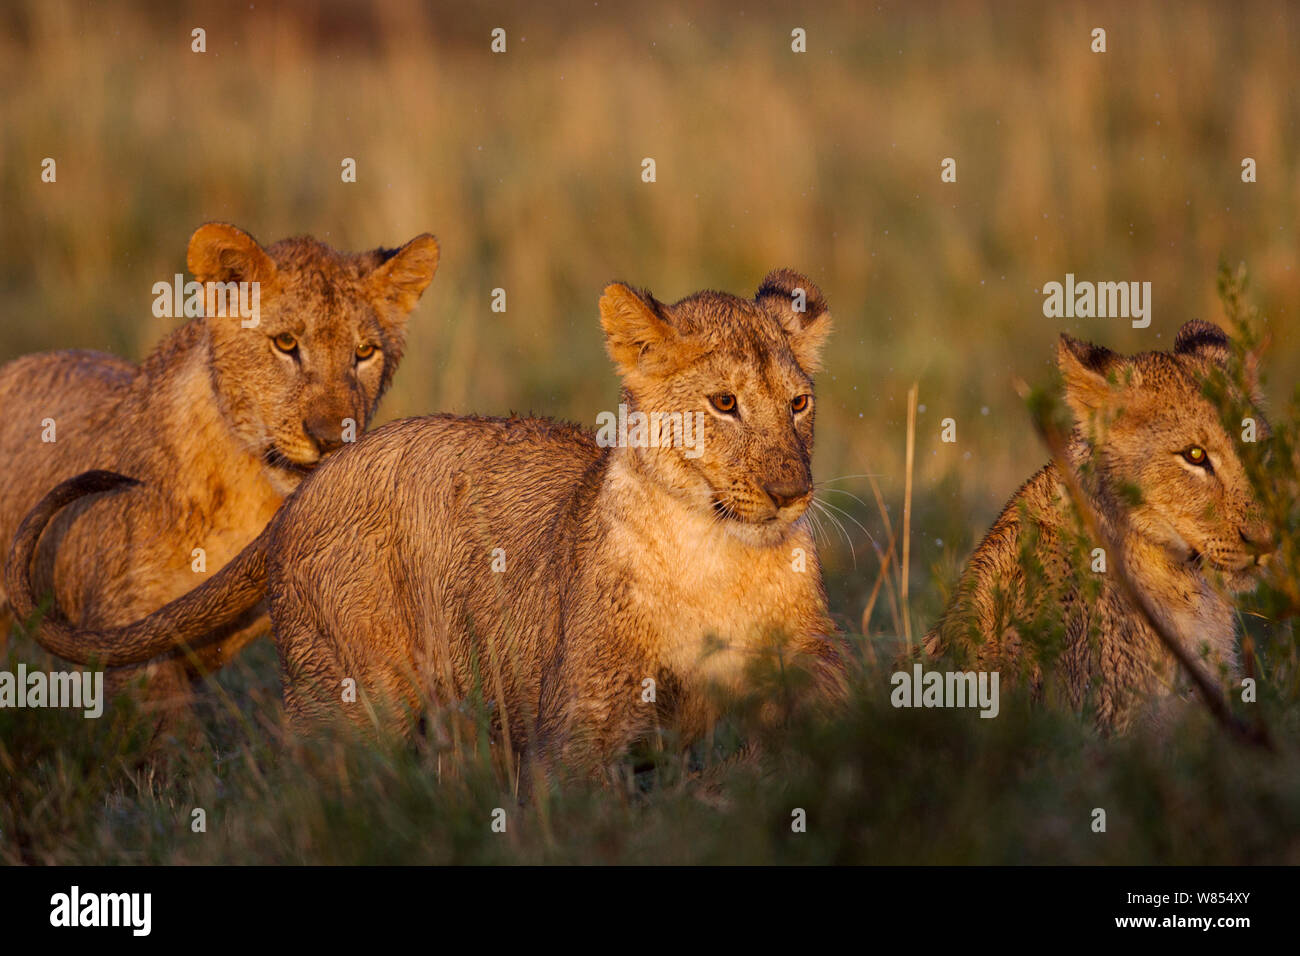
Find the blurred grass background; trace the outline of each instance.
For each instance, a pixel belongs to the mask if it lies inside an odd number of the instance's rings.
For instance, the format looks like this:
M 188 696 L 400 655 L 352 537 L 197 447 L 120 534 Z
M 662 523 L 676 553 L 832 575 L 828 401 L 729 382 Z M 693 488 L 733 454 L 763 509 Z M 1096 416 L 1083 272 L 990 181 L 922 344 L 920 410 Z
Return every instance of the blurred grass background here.
M 230 220 L 266 242 L 307 232 L 346 250 L 398 244 L 427 229 L 442 241 L 441 268 L 412 321 L 409 352 L 381 409 L 382 420 L 434 411 L 547 414 L 589 424 L 617 402 L 617 384 L 600 337 L 595 302 L 607 281 L 622 278 L 671 301 L 707 286 L 750 295 L 769 268 L 792 266 L 822 285 L 838 325 L 819 390 L 816 478 L 846 492 L 824 498 L 847 511 L 844 536 L 828 527 L 821 540 L 833 611 L 854 631 L 879 566 L 864 531 L 887 541 L 866 475 L 874 475 L 897 528 L 902 510 L 907 388 L 919 382 L 911 592 L 918 631 L 938 615 L 947 585 L 1006 498 L 1047 459 L 1011 381 L 1047 382 L 1062 330 L 1124 351 L 1168 347 L 1183 320 L 1220 317 L 1214 286 L 1219 259 L 1250 264 L 1255 296 L 1274 334 L 1267 389 L 1280 401 L 1295 386 L 1300 357 L 1294 343 L 1300 138 L 1294 80 L 1300 9 L 1279 3 L 824 3 L 792 10 L 773 2 L 668 4 L 342 2 L 89 4 L 16 0 L 0 16 L 0 362 L 31 351 L 83 346 L 140 358 L 171 326 L 151 316 L 152 283 L 183 270 L 187 237 L 204 220 Z M 1080 279 L 1152 282 L 1153 324 L 1137 331 L 1124 319 L 1047 320 L 1039 289 L 1069 271 Z M 507 29 L 508 53 L 489 52 L 492 28 Z M 882 597 L 872 630 L 896 632 Z M 57 159 L 58 184 L 41 183 L 41 160 Z M 807 29 L 807 54 L 790 52 L 792 28 Z M 1258 183 L 1240 182 L 1244 156 L 1258 161 Z M 358 182 L 340 182 L 342 158 L 357 159 Z M 956 419 L 958 443 L 941 443 L 939 422 Z M 1108 52 L 1090 52 L 1092 28 L 1106 28 Z M 206 28 L 207 53 L 190 52 L 192 28 Z M 957 159 L 957 183 L 939 181 L 943 158 Z M 507 289 L 508 312 L 490 312 L 493 288 Z M 273 663 L 263 647 L 253 657 L 274 687 Z M 642 158 L 656 159 L 657 183 L 641 182 Z
M 1217 318 L 1213 284 L 1218 258 L 1249 262 L 1264 313 L 1279 327 L 1273 382 L 1293 383 L 1300 357 L 1288 338 L 1300 290 L 1296 261 L 1300 144 L 1294 82 L 1299 10 L 1283 4 L 822 4 L 785 12 L 780 4 L 353 3 L 352 2 L 84 4 L 21 1 L 6 8 L 0 33 L 0 191 L 0 361 L 35 350 L 85 346 L 141 357 L 167 329 L 150 313 L 152 283 L 183 269 L 188 234 L 206 219 L 229 219 L 265 241 L 308 232 L 347 250 L 397 244 L 426 229 L 440 236 L 444 259 L 413 323 L 410 352 L 380 413 L 385 419 L 434 411 L 550 414 L 590 424 L 617 400 L 616 381 L 602 349 L 595 304 L 603 285 L 619 277 L 673 300 L 706 286 L 750 294 L 769 268 L 790 265 L 823 285 L 839 327 L 819 387 L 817 479 L 874 473 L 892 510 L 901 508 L 906 388 L 920 381 L 912 590 L 926 614 L 934 569 L 950 575 L 1004 500 L 1045 460 L 1010 381 L 1046 378 L 1061 330 L 1123 349 L 1165 347 L 1186 318 Z M 1064 277 L 1153 282 L 1153 325 L 1142 331 L 1119 319 L 1044 319 L 1040 287 Z M 860 531 L 850 525 L 857 564 L 839 534 L 822 539 L 838 611 L 853 618 L 876 565 Z M 845 496 L 831 496 L 880 537 L 878 515 Z M 939 442 L 940 419 L 957 419 L 957 444 Z M 1258 183 L 1240 182 L 1242 157 L 1258 160 Z M 58 161 L 58 184 L 39 181 L 44 156 Z M 357 159 L 358 182 L 340 182 L 342 157 Z M 207 29 L 207 54 L 191 53 L 191 29 Z M 791 53 L 790 30 L 807 30 L 808 53 Z M 957 183 L 939 181 L 942 158 L 957 159 Z M 489 33 L 507 29 L 507 53 L 490 53 Z M 1091 29 L 1106 28 L 1108 52 L 1091 53 Z M 508 312 L 489 311 L 494 287 L 507 289 Z M 640 181 L 645 156 L 657 160 L 657 183 Z M 836 485 L 871 501 L 862 478 Z

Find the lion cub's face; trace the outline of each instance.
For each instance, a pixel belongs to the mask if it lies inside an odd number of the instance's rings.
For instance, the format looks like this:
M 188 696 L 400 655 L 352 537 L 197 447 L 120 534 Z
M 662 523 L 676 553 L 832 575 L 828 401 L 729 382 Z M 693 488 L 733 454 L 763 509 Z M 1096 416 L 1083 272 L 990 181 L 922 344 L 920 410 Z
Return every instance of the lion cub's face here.
M 812 380 L 831 321 L 822 293 L 810 281 L 786 269 L 769 275 L 752 301 L 714 292 L 702 292 L 669 306 L 619 283 L 608 286 L 600 303 L 608 350 L 621 371 L 628 406 L 641 413 L 689 416 L 694 432 L 684 449 L 673 434 L 632 452 L 655 479 L 711 516 L 742 541 L 760 546 L 780 543 L 807 508 L 814 492 L 810 469 L 815 413 Z
M 264 460 L 275 483 L 286 491 L 347 437 L 347 428 L 357 438 L 371 419 L 402 355 L 407 317 L 436 271 L 439 251 L 434 237 L 422 234 L 398 250 L 378 249 L 358 254 L 340 253 L 309 237 L 285 239 L 264 249 L 250 236 L 229 225 L 210 222 L 192 236 L 188 257 L 190 270 L 200 282 L 260 282 L 260 322 L 255 328 L 243 328 L 238 317 L 208 318 L 215 385 L 233 429 L 249 449 Z
M 1257 503 L 1236 449 L 1236 438 L 1224 430 L 1219 413 L 1203 394 L 1203 383 L 1214 368 L 1227 366 L 1230 342 L 1220 328 L 1209 323 L 1196 321 L 1185 324 L 1178 334 L 1173 352 L 1153 352 L 1127 357 L 1063 336 L 1058 356 L 1068 398 L 1084 435 L 1092 437 L 1098 477 L 1118 500 L 1129 504 L 1128 518 L 1132 532 L 1167 549 L 1179 561 L 1214 568 L 1233 589 L 1250 588 L 1261 558 L 1273 549 L 1272 533 L 1261 520 Z M 1267 422 L 1257 414 L 1259 440 L 1268 438 Z

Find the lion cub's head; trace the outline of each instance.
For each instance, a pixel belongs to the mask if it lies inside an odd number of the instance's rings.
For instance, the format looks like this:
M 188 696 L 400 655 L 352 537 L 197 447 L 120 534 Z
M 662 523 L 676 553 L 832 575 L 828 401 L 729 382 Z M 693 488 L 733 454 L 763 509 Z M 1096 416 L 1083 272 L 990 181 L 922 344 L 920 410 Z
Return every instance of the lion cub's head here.
M 226 223 L 207 223 L 193 234 L 188 249 L 188 267 L 199 282 L 260 282 L 260 316 L 256 327 L 245 327 L 238 317 L 208 317 L 214 384 L 235 433 L 266 463 L 276 484 L 290 489 L 327 454 L 341 445 L 350 426 L 357 436 L 368 425 L 404 351 L 406 317 L 434 276 L 439 256 L 438 242 L 429 234 L 420 235 L 397 250 L 379 249 L 357 254 L 341 253 L 309 237 L 285 239 L 264 249 L 250 235 Z
M 1180 329 L 1172 352 L 1150 352 L 1127 357 L 1062 335 L 1057 360 L 1065 381 L 1066 395 L 1082 434 L 1091 441 L 1096 480 L 1105 497 L 1126 514 L 1129 532 L 1165 548 L 1176 560 L 1217 569 L 1232 588 L 1249 588 L 1261 558 L 1273 549 L 1273 535 L 1261 520 L 1258 505 L 1235 446 L 1239 436 L 1229 435 L 1215 406 L 1204 396 L 1204 382 L 1215 369 L 1226 369 L 1230 354 L 1228 338 L 1220 328 L 1208 322 L 1191 321 Z M 1258 440 L 1267 439 L 1268 427 L 1261 414 L 1255 413 Z
M 815 413 L 812 376 L 819 368 L 821 349 L 832 323 L 821 291 L 808 279 L 785 269 L 769 274 L 752 301 L 706 290 L 669 305 L 617 282 L 606 288 L 599 305 L 608 349 L 623 378 L 625 401 L 632 410 L 651 415 L 688 417 L 690 448 L 675 434 L 630 451 L 660 484 L 714 517 L 733 535 L 753 545 L 778 544 L 807 508 L 814 492 L 810 469 Z

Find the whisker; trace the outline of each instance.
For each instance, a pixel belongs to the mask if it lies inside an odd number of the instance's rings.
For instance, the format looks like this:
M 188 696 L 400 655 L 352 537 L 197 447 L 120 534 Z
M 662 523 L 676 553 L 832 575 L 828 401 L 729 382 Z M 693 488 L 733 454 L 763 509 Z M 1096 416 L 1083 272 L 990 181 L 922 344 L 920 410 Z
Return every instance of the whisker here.
M 830 503 L 824 501 L 820 503 L 825 507 L 831 509 L 854 523 L 867 537 L 878 550 L 878 545 L 870 531 L 854 516 L 849 512 Z
M 810 509 L 806 513 L 813 530 L 814 542 L 829 546 L 829 540 L 816 512 Z
M 814 482 L 814 485 L 825 485 L 834 482 L 864 478 L 873 478 L 884 477 L 880 474 L 868 473 L 860 473 L 862 474 L 844 475 L 835 477 Z
M 848 496 L 856 501 L 865 508 L 869 508 L 868 504 L 863 499 L 856 495 L 843 489 L 829 488 L 819 489 L 826 492 L 837 493 Z
M 827 509 L 824 502 L 817 501 L 814 497 L 812 503 L 815 507 L 819 508 L 828 520 L 840 531 L 849 547 L 854 567 L 856 571 L 856 552 L 851 537 L 836 516 Z

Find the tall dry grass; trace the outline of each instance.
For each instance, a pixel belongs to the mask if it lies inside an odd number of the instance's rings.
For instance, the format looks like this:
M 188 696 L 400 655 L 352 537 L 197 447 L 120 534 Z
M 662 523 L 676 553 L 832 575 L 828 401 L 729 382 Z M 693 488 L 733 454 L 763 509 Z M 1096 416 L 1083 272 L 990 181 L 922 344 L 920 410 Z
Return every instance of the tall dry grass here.
M 952 566 L 1001 501 L 1044 459 L 1010 383 L 1043 380 L 1060 330 L 1128 349 L 1162 346 L 1187 317 L 1215 317 L 1213 274 L 1220 256 L 1250 262 L 1265 313 L 1286 338 L 1300 288 L 1295 262 L 1300 125 L 1291 89 L 1298 14 L 1286 4 L 839 4 L 790 12 L 775 4 L 637 6 L 297 2 L 238 9 L 215 3 L 84 5 L 30 1 L 6 10 L 0 35 L 0 190 L 0 360 L 34 350 L 84 345 L 139 356 L 166 330 L 149 312 L 151 283 L 182 269 L 187 234 L 204 219 L 231 219 L 265 240 L 307 231 L 345 248 L 394 243 L 429 228 L 444 242 L 442 269 L 416 318 L 411 350 L 382 413 L 534 411 L 589 422 L 617 396 L 594 316 L 599 289 L 617 276 L 673 299 L 707 285 L 744 293 L 777 264 L 805 270 L 825 287 L 839 327 L 820 388 L 818 477 L 875 474 L 891 508 L 901 504 L 907 387 L 919 380 L 912 577 L 922 614 L 933 612 L 932 569 Z M 1142 332 L 1119 320 L 1045 320 L 1038 288 L 1069 270 L 1082 277 L 1152 281 L 1155 322 Z M 828 535 L 829 568 L 854 616 L 867 596 L 869 545 L 854 531 L 853 550 Z M 1295 381 L 1297 352 L 1280 348 L 1274 383 Z M 508 53 L 489 53 L 488 31 L 508 29 Z M 790 53 L 789 30 L 807 28 L 809 53 Z M 1108 53 L 1089 52 L 1092 27 L 1108 29 Z M 958 420 L 957 444 L 939 442 L 939 420 Z M 58 184 L 39 181 L 43 156 L 58 160 Z M 1259 182 L 1240 182 L 1241 157 L 1258 160 Z M 207 28 L 208 53 L 190 53 L 192 27 Z M 940 183 L 939 161 L 957 159 L 958 183 Z M 358 160 L 359 182 L 340 182 L 342 157 Z M 656 158 L 658 182 L 640 182 L 640 160 Z M 490 312 L 490 291 L 507 289 L 508 312 Z M 857 514 L 879 538 L 880 519 L 854 503 Z M 864 478 L 844 486 L 868 500 Z
M 721 802 L 659 765 L 657 783 L 616 794 L 571 789 L 522 812 L 502 841 L 484 823 L 492 807 L 510 803 L 511 782 L 472 736 L 447 753 L 326 748 L 312 760 L 278 748 L 274 654 L 263 644 L 221 678 L 204 750 L 172 752 L 182 771 L 159 777 L 144 758 L 143 725 L 121 704 L 102 725 L 30 711 L 0 711 L 0 862 L 602 861 L 607 862 L 1297 862 L 1295 756 L 1269 761 L 1197 726 L 1166 749 L 1135 740 L 1104 746 L 1068 718 L 1034 712 L 1012 694 L 999 721 L 893 711 L 879 678 L 897 641 L 933 620 L 957 566 L 1003 500 L 1048 457 L 1012 382 L 1046 383 L 1061 330 L 1125 351 L 1167 346 L 1184 319 L 1220 317 L 1214 283 L 1219 259 L 1249 262 L 1270 352 L 1270 389 L 1280 401 L 1296 380 L 1298 109 L 1292 87 L 1299 15 L 1289 4 L 828 3 L 792 10 L 773 2 L 669 4 L 321 2 L 86 4 L 17 0 L 0 15 L 0 360 L 43 348 L 91 347 L 139 357 L 167 330 L 150 312 L 152 283 L 183 269 L 187 236 L 205 219 L 230 219 L 266 241 L 305 231 L 346 249 L 394 243 L 431 229 L 443 242 L 441 270 L 414 319 L 410 350 L 382 413 L 537 411 L 589 423 L 617 401 L 616 381 L 602 350 L 594 306 L 603 284 L 618 277 L 672 299 L 704 286 L 751 292 L 768 269 L 785 264 L 814 276 L 829 296 L 838 329 L 819 388 L 817 476 L 844 529 L 822 535 L 833 608 L 849 628 L 880 633 L 847 717 L 834 727 L 798 727 L 765 776 L 745 767 L 729 773 Z M 1119 320 L 1045 320 L 1039 288 L 1069 271 L 1083 278 L 1153 282 L 1154 322 L 1144 331 Z M 1276 738 L 1295 738 L 1295 654 L 1263 661 Z M 1285 577 L 1261 596 L 1262 614 L 1289 621 L 1296 606 Z M 1119 807 L 1110 839 L 1098 839 L 1086 826 L 1092 806 Z M 788 840 L 789 807 L 806 807 L 815 825 L 805 840 Z M 196 839 L 187 828 L 193 806 L 209 808 L 210 836 Z M 508 54 L 489 53 L 488 31 L 507 28 Z M 790 53 L 791 27 L 808 30 L 808 54 Z M 1241 157 L 1258 160 L 1259 182 L 1240 182 Z M 1109 52 L 1090 53 L 1090 30 L 1107 29 Z M 40 183 L 40 161 L 57 159 L 58 184 Z M 193 27 L 207 28 L 207 54 L 189 52 Z M 958 160 L 958 183 L 940 183 L 942 158 Z M 358 160 L 359 182 L 340 182 L 342 158 Z M 645 156 L 657 160 L 658 182 L 639 181 Z M 957 444 L 938 439 L 945 417 L 957 420 Z M 508 312 L 489 311 L 495 287 L 507 289 Z

